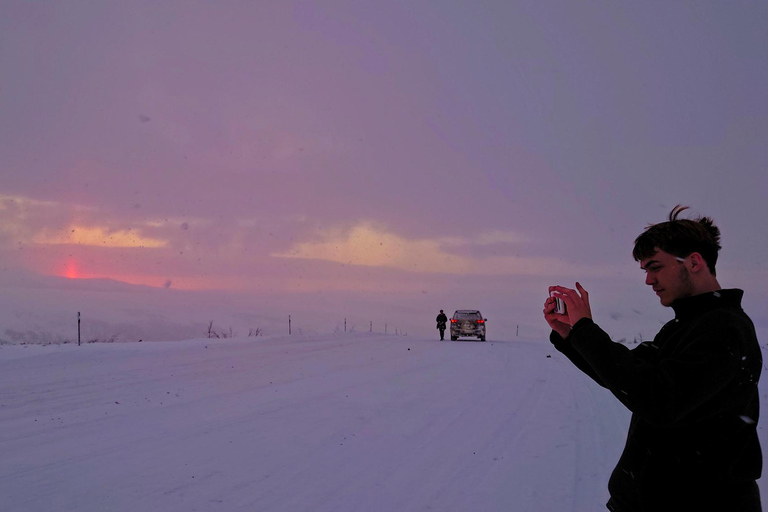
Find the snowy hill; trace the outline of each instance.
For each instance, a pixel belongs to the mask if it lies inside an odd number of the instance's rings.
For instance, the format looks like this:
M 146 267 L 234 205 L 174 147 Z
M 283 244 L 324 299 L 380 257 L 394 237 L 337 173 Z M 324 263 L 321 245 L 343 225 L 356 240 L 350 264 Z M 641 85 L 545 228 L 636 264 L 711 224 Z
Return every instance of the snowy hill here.
M 622 448 L 629 416 L 610 395 L 583 376 L 544 341 L 442 342 L 412 337 L 360 333 L 174 342 L 0 347 L 0 494 L 5 512 L 55 511 L 332 511 L 577 511 L 600 510 L 607 499 L 607 478 Z M 766 447 L 765 421 L 762 417 L 761 440 Z

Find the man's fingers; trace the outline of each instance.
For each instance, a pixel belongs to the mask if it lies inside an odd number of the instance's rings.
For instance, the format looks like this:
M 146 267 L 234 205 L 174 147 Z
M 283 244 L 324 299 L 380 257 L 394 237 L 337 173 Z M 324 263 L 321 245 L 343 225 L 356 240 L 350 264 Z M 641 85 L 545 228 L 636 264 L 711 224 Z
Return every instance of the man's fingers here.
M 588 296 L 588 292 L 577 282 L 575 285 L 577 289 L 573 289 L 561 286 L 554 286 L 550 287 L 550 293 L 554 291 L 563 298 L 570 298 L 572 301 L 578 298 L 582 298 L 586 299 Z
M 576 295 L 577 291 L 573 289 L 557 285 L 558 286 L 554 286 L 550 287 L 550 292 L 556 292 L 561 295 L 573 294 Z

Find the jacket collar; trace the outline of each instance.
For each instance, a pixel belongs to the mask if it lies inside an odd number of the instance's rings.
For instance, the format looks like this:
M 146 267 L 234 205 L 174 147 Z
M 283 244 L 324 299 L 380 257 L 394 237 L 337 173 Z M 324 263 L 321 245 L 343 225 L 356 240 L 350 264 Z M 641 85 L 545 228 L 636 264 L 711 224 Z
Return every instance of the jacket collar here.
M 743 290 L 737 289 L 722 289 L 717 291 L 704 293 L 699 295 L 677 299 L 671 304 L 675 314 L 675 319 L 683 319 L 698 315 L 698 314 L 721 308 L 730 308 L 741 309 L 741 302 L 743 295 Z

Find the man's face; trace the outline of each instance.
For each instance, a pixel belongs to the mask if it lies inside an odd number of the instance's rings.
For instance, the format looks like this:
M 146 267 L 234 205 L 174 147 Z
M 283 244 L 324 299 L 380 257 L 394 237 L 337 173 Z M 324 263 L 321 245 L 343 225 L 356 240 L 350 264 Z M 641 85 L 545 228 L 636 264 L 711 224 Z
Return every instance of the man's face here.
M 689 271 L 685 265 L 683 260 L 663 251 L 659 250 L 652 256 L 640 261 L 641 267 L 646 273 L 646 284 L 652 287 L 654 291 L 660 299 L 661 305 L 670 306 L 674 300 L 694 295 L 694 290 Z

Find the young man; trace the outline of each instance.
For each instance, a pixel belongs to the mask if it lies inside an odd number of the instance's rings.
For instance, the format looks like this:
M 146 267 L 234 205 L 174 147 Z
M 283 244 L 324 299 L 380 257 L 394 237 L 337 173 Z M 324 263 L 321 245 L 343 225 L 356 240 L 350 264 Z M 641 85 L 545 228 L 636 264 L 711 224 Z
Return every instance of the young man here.
M 592 319 L 588 292 L 577 282 L 575 290 L 560 286 L 549 287 L 550 294 L 565 301 L 566 313 L 556 314 L 554 296 L 545 301 L 544 317 L 552 329 L 551 342 L 581 370 L 616 396 L 632 413 L 625 449 L 610 479 L 608 509 L 616 512 L 675 511 L 761 512 L 761 503 L 756 480 L 761 476 L 762 456 L 756 430 L 759 413 L 758 381 L 762 368 L 762 358 L 753 324 L 741 307 L 742 290 L 721 288 L 715 275 L 720 233 L 710 218 L 678 219 L 679 214 L 688 207 L 677 207 L 669 214 L 669 221 L 650 226 L 636 239 L 633 255 L 646 275 L 645 283 L 653 288 L 662 305 L 672 307 L 676 318 L 664 325 L 653 341 L 642 343 L 632 350 L 612 340 Z

